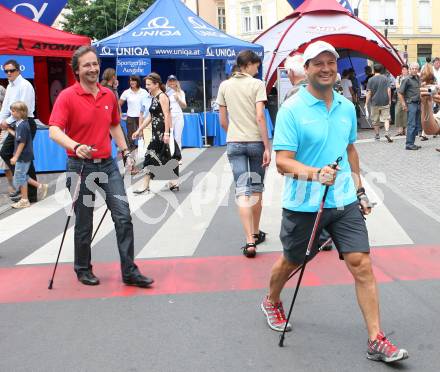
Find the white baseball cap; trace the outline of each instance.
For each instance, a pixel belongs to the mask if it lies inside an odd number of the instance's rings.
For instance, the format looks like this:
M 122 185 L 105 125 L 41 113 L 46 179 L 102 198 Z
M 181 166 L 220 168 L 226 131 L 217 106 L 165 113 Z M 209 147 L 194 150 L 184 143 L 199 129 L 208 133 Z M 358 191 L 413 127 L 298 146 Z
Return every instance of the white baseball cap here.
M 339 55 L 335 49 L 332 45 L 324 41 L 319 40 L 309 45 L 308 46 L 304 52 L 303 56 L 304 58 L 304 63 L 314 58 L 323 52 L 329 52 L 333 54 L 336 58 L 339 58 Z

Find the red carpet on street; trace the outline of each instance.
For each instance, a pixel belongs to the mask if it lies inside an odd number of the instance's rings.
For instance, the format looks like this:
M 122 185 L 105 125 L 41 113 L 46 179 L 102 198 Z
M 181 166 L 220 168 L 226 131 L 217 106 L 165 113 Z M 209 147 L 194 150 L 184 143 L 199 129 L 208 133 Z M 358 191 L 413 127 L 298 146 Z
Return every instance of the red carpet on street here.
M 144 289 L 127 286 L 122 283 L 119 268 L 119 262 L 99 263 L 94 264 L 94 273 L 102 280 L 99 286 L 84 286 L 77 281 L 71 264 L 59 265 L 52 290 L 48 290 L 48 281 L 52 273 L 53 265 L 27 266 L 0 269 L 0 281 L 2 285 L 0 296 L 0 303 L 71 300 L 93 298 L 103 298 L 208 292 L 253 290 L 267 288 L 271 268 L 280 253 L 262 253 L 252 260 L 239 256 L 142 260 L 136 261 L 142 272 L 156 280 L 152 288 Z M 422 280 L 440 279 L 440 246 L 407 246 L 403 247 L 372 248 L 372 256 L 376 278 L 379 283 Z M 338 259 L 337 252 L 321 252 L 307 267 L 302 285 L 309 286 L 348 285 L 354 281 L 342 261 Z M 297 282 L 293 278 L 289 284 L 292 288 Z

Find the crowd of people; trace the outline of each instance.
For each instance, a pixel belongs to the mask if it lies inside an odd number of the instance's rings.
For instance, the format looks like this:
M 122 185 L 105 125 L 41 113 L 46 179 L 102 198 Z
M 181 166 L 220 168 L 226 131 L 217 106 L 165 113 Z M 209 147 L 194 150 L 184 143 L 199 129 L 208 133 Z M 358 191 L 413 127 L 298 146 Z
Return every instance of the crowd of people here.
M 421 125 L 421 109 L 420 88 L 424 86 L 436 86 L 440 81 L 440 57 L 432 59 L 428 57 L 425 64 L 421 67 L 417 62 L 402 65 L 401 74 L 395 78 L 379 63 L 365 67 L 365 78 L 360 85 L 352 68 L 343 70 L 340 83 L 342 95 L 353 102 L 357 111 L 358 120 L 362 114 L 373 128 L 375 140 L 380 140 L 380 129 L 384 127 L 384 136 L 388 143 L 393 142 L 390 131 L 390 125 L 394 124 L 397 131 L 395 136 L 406 136 L 405 150 L 419 150 L 422 146 L 414 144 L 417 137 L 422 141 L 428 141 L 428 137 Z M 361 105 L 362 97 L 362 87 L 365 92 L 365 103 Z M 437 104 L 434 104 L 434 109 L 437 110 Z

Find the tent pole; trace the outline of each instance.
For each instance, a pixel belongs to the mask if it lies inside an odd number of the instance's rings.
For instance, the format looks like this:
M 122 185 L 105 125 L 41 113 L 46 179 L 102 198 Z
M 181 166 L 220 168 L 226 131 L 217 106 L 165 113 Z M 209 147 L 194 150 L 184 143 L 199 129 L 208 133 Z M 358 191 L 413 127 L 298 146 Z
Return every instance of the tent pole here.
M 207 134 L 207 127 L 206 102 L 206 85 L 205 66 L 205 60 L 206 59 L 202 58 L 202 68 L 203 88 L 203 110 L 204 130 L 204 138 L 205 136 L 204 143 L 204 147 L 208 147 Z

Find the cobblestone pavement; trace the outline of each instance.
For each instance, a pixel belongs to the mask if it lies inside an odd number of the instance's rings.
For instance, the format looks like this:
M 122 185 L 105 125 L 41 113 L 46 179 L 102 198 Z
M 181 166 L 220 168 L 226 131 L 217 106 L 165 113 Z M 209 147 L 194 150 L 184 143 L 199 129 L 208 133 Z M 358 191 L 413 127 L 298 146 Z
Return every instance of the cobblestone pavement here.
M 429 141 L 420 142 L 418 138 L 415 142 L 423 147 L 418 151 L 408 151 L 404 149 L 405 137 L 394 137 L 394 143 L 387 143 L 382 134 L 381 141 L 375 141 L 373 131 L 365 129 L 359 131 L 358 136 L 359 141 L 356 146 L 360 155 L 362 171 L 367 174 L 371 172 L 380 172 L 386 177 L 386 185 L 395 192 L 401 194 L 406 198 L 416 202 L 436 214 L 436 206 L 440 205 L 440 152 L 435 151 L 435 148 L 440 148 L 440 136 L 436 138 L 429 136 Z M 0 214 L 9 210 L 10 201 L 7 196 L 7 185 L 5 177 L 0 177 Z M 45 183 L 50 183 L 49 194 L 54 192 L 56 179 L 63 173 L 38 174 L 38 181 Z M 391 134 L 397 132 L 393 127 Z M 440 222 L 440 211 L 438 218 Z
M 394 137 L 394 143 L 388 143 L 383 137 L 380 142 L 373 139 L 373 130 L 364 130 L 359 133 L 359 142 L 356 146 L 360 156 L 362 170 L 364 173 L 373 172 L 379 172 L 384 174 L 386 178 L 385 185 L 395 192 L 402 196 L 413 204 L 419 203 L 433 213 L 439 215 L 438 219 L 440 220 L 440 212 L 437 212 L 437 208 L 440 204 L 440 153 L 434 149 L 440 148 L 440 136 L 435 138 L 429 135 L 429 141 L 420 141 L 417 137 L 416 144 L 423 147 L 417 151 L 411 151 L 405 150 L 405 137 Z M 373 140 L 366 142 L 369 139 Z

